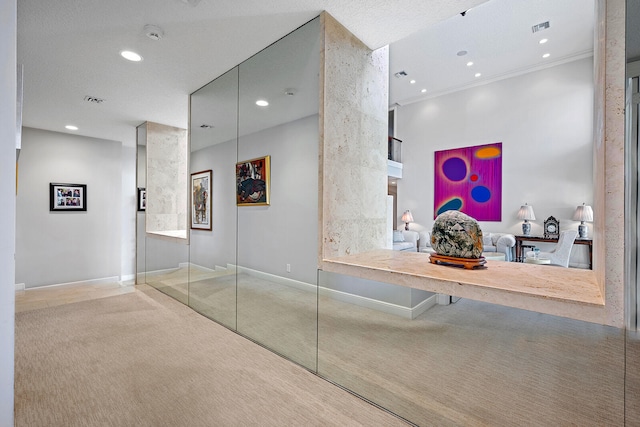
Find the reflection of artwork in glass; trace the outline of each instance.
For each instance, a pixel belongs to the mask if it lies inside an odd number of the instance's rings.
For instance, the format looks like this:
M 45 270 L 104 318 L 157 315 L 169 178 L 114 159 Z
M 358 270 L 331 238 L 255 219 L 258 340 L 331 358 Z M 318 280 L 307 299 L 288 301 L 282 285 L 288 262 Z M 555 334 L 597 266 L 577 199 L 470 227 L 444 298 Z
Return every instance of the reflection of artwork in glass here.
M 270 156 L 267 156 L 237 163 L 236 167 L 237 205 L 269 205 L 270 181 Z
M 86 211 L 87 207 L 86 196 L 87 186 L 83 184 L 72 184 L 50 183 L 50 211 Z
M 212 171 L 208 170 L 191 174 L 191 194 L 192 198 L 191 221 L 191 229 L 199 229 L 210 230 L 212 229 L 211 220 L 211 202 L 210 202 Z
M 479 221 L 501 221 L 502 161 L 502 143 L 494 143 L 485 145 L 460 148 L 435 152 L 434 175 L 434 218 L 443 212 L 450 210 L 458 210 L 470 216 Z
M 146 192 L 145 188 L 138 188 L 138 211 L 145 211 L 146 209 Z

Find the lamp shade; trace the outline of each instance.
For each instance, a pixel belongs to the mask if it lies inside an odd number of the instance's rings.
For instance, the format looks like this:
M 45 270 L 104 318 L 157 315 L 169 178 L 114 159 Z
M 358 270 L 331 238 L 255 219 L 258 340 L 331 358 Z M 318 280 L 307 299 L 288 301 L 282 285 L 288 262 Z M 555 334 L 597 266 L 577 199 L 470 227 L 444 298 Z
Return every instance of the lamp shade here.
M 535 215 L 532 206 L 526 204 L 522 206 L 521 207 L 519 211 L 518 210 L 517 218 L 523 220 L 536 220 Z
M 573 220 L 578 221 L 583 221 L 592 222 L 593 220 L 593 212 L 592 207 L 583 203 L 583 205 L 577 206 L 573 218 Z
M 403 214 L 401 218 L 402 222 L 408 223 L 409 222 L 413 222 L 414 220 L 412 215 L 410 211 L 408 210 L 406 210 Z

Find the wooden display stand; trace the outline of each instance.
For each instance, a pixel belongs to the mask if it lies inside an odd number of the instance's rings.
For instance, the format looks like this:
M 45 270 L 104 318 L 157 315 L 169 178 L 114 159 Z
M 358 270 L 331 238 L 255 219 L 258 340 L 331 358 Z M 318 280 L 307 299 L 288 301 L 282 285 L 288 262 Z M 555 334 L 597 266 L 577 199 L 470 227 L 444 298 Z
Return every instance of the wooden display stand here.
M 430 262 L 434 264 L 446 265 L 451 266 L 462 267 L 466 269 L 485 268 L 486 261 L 484 257 L 477 258 L 465 258 L 453 257 L 436 254 L 430 254 Z

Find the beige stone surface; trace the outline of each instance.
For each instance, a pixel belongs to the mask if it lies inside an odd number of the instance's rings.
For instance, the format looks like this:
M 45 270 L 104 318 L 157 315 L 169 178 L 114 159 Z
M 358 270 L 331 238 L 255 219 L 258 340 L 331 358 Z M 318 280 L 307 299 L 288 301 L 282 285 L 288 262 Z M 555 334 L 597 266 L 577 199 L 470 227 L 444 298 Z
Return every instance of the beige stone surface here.
M 594 272 L 590 270 L 574 269 L 565 269 L 559 267 L 487 260 L 486 269 L 466 270 L 461 268 L 430 264 L 429 254 L 387 250 L 382 249 L 358 254 L 327 259 L 323 263 L 323 270 L 418 289 L 461 297 L 596 323 L 616 326 L 610 318 Z

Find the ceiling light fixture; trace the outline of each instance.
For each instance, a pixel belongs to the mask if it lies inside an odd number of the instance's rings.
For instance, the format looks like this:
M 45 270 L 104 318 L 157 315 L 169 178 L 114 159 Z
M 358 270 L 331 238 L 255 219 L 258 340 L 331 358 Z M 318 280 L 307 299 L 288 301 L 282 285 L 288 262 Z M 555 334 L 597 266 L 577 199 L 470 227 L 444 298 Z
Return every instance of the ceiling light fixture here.
M 427 91 L 427 89 L 422 89 L 421 91 L 422 93 L 426 93 Z
M 481 76 L 481 73 L 476 73 L 475 76 L 476 78 Z
M 78 129 L 78 127 L 73 125 L 66 125 L 65 128 L 69 130 L 77 131 Z
M 472 61 L 468 61 L 466 65 L 469 67 L 473 65 L 474 63 Z
M 416 80 L 412 80 L 411 79 L 410 84 L 415 84 L 416 82 Z
M 543 58 L 547 58 L 551 55 L 548 53 L 546 53 L 542 55 Z
M 120 52 L 121 56 L 126 59 L 133 62 L 138 62 L 142 60 L 141 56 L 135 52 L 127 50 L 125 50 Z
M 544 38 L 540 40 L 539 43 L 540 44 L 544 44 L 548 42 L 548 39 Z
M 260 106 L 261 107 L 265 107 L 269 105 L 268 101 L 261 99 L 256 101 L 256 105 Z

